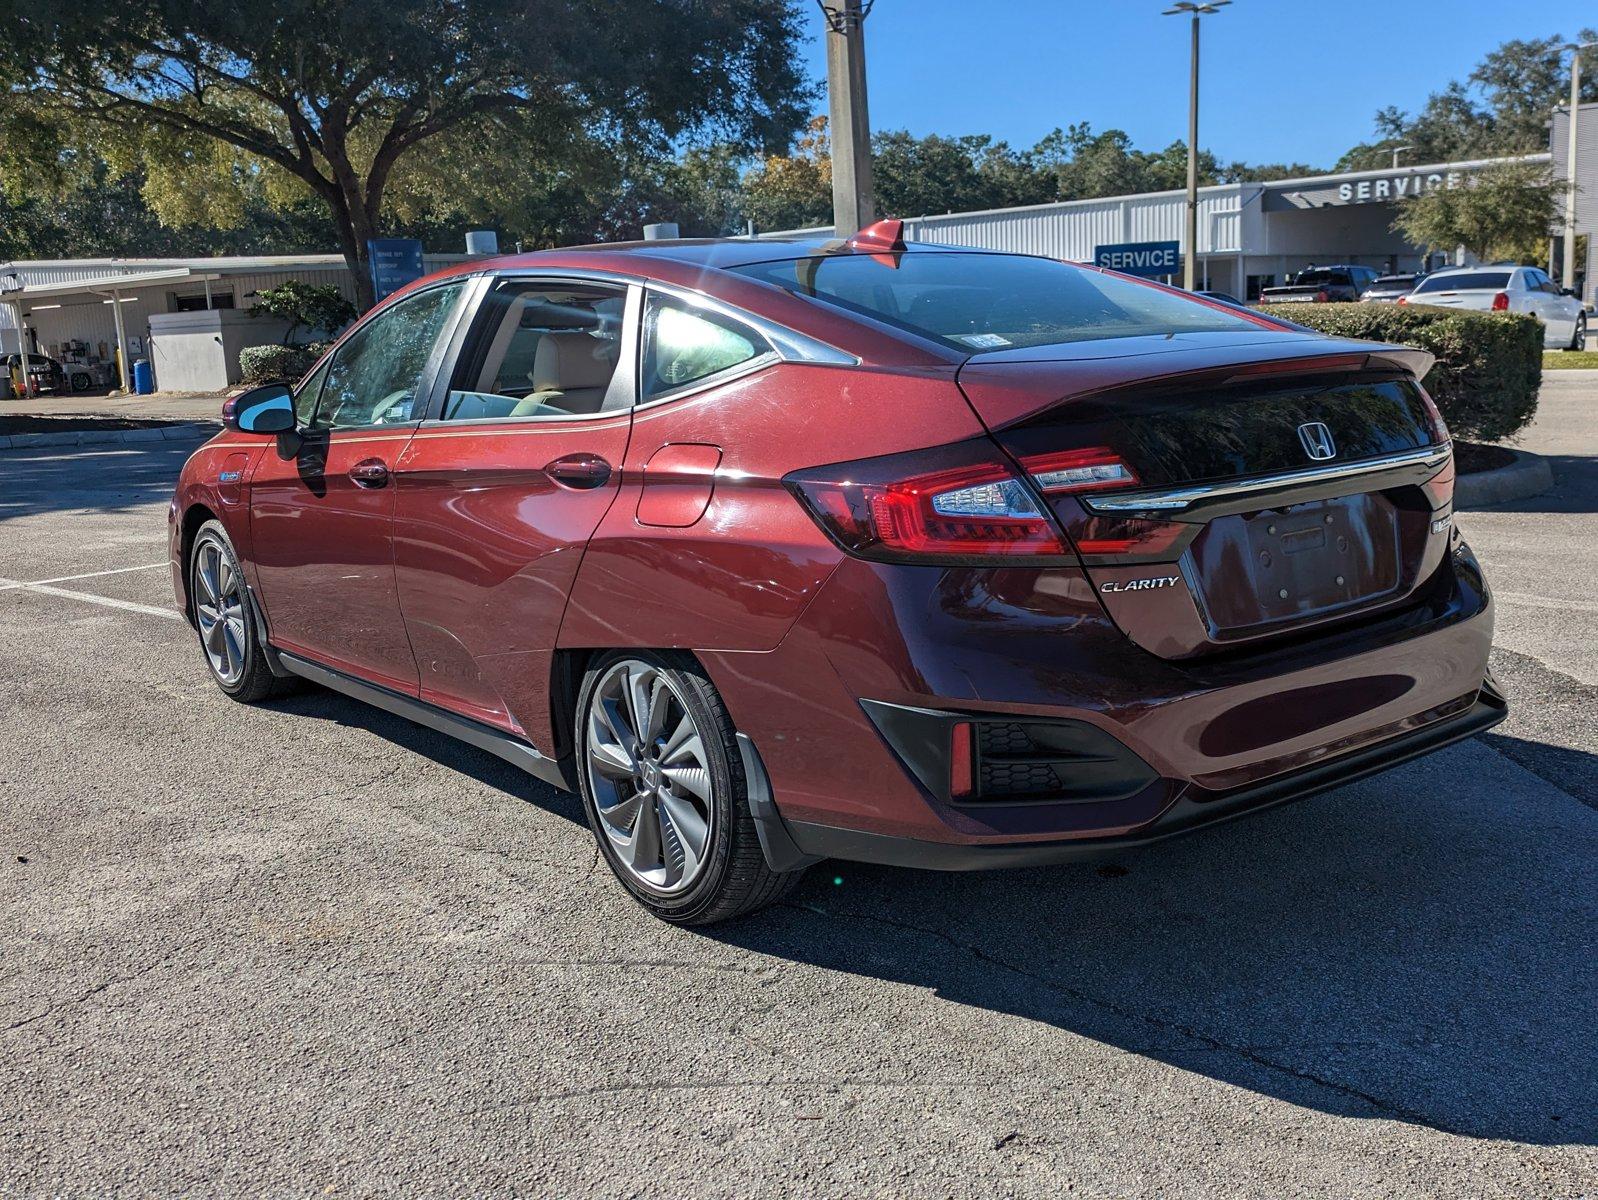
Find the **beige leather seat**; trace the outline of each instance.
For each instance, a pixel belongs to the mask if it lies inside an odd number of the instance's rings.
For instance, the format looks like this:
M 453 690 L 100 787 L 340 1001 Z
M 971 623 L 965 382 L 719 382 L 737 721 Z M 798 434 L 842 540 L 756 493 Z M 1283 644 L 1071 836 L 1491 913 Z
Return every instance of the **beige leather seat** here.
M 549 333 L 540 338 L 530 378 L 535 390 L 516 404 L 510 415 L 541 415 L 551 411 L 573 413 L 594 413 L 601 409 L 615 366 L 616 341 L 596 338 L 585 333 Z

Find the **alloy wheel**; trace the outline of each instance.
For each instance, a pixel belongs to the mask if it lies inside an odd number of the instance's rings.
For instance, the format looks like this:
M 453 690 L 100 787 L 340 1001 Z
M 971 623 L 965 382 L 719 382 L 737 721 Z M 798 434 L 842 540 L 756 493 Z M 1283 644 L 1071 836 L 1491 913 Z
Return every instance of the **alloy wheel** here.
M 601 826 L 619 862 L 635 880 L 661 895 L 677 894 L 692 886 L 704 868 L 716 820 L 713 786 L 704 738 L 677 687 L 658 666 L 629 658 L 611 665 L 593 690 L 586 721 L 586 766 L 588 781 Z
M 245 668 L 247 641 L 242 582 L 220 544 L 213 540 L 204 540 L 196 553 L 193 577 L 195 612 L 202 642 L 213 673 L 225 685 L 234 685 L 242 676 Z
M 1572 349 L 1578 352 L 1584 351 L 1587 338 L 1587 325 L 1585 316 L 1580 316 L 1577 321 Z

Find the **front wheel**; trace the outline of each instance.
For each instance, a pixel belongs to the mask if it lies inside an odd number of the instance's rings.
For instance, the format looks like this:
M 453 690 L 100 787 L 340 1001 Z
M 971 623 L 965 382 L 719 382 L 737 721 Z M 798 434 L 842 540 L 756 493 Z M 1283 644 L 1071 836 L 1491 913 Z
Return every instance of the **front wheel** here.
M 579 699 L 575 734 L 584 809 L 599 846 L 615 875 L 643 906 L 666 922 L 704 926 L 745 914 L 781 899 L 803 872 L 774 873 L 767 865 L 749 806 L 747 787 L 731 721 L 713 684 L 690 655 L 632 651 L 600 657 L 586 672 Z
M 1577 316 L 1571 343 L 1568 349 L 1578 352 L 1584 351 L 1587 334 L 1587 321 L 1585 313 Z
M 214 682 L 230 697 L 248 704 L 263 700 L 283 690 L 282 682 L 273 675 L 259 639 L 252 598 L 223 524 L 213 519 L 199 527 L 189 557 L 189 595 L 202 649 Z

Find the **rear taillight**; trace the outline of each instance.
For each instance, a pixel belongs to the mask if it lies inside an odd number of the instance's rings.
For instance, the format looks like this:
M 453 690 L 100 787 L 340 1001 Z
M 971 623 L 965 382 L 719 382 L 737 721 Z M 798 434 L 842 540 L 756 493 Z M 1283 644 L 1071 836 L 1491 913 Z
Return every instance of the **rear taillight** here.
M 1434 439 L 1439 444 L 1448 444 L 1451 440 L 1451 435 L 1443 416 L 1431 397 L 1425 391 L 1423 387 L 1419 389 Z
M 985 440 L 798 472 L 784 479 L 826 532 L 844 549 L 860 557 L 892 561 L 948 562 L 1065 556 L 1070 553 L 1029 489 L 1003 461 L 998 450 Z
M 1022 457 L 1021 461 L 1033 483 L 1049 498 L 1060 497 L 1052 506 L 1075 548 L 1086 557 L 1161 555 L 1170 549 L 1191 526 L 1173 522 L 1098 515 L 1066 496 L 1106 489 L 1136 487 L 1140 481 L 1134 470 L 1110 448 L 1102 446 Z
M 1328 302 L 1330 298 L 1329 293 L 1323 289 L 1317 291 L 1314 297 L 1314 302 Z
M 1491 305 L 1492 311 L 1507 311 L 1509 308 L 1509 298 L 1506 292 L 1499 292 L 1494 295 Z
M 1400 296 L 1396 302 L 1399 305 L 1408 305 L 1410 301 L 1408 296 Z

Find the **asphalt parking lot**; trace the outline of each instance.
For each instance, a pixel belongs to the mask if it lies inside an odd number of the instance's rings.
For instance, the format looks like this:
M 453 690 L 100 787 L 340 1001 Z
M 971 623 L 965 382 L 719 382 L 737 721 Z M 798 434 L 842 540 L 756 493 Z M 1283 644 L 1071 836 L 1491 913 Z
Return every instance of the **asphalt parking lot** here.
M 1525 444 L 1553 456 L 1557 487 L 1546 496 L 1460 517 L 1500 596 L 1496 669 L 1514 698 L 1512 718 L 1491 734 L 1343 790 L 1106 864 L 959 877 L 827 863 L 784 907 L 709 933 L 673 929 L 646 918 L 604 871 L 576 803 L 489 756 L 330 693 L 312 690 L 258 710 L 231 704 L 209 682 L 192 634 L 170 609 L 164 506 L 187 447 L 172 443 L 0 452 L 0 1194 L 881 1195 L 1598 1196 L 1598 373 L 1566 372 L 1545 383 L 1543 414 Z

